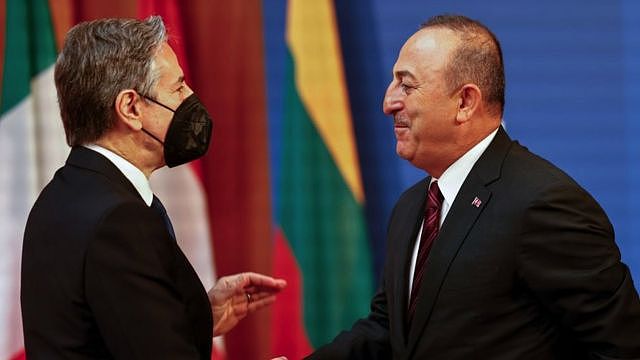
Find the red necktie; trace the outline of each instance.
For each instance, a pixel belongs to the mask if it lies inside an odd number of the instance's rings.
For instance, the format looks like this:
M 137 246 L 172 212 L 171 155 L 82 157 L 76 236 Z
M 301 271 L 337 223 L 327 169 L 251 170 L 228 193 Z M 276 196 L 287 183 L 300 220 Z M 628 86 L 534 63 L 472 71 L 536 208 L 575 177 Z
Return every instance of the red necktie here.
M 437 236 L 439 231 L 439 223 L 442 204 L 443 200 L 443 196 L 438 187 L 437 180 L 430 184 L 427 199 L 425 213 L 418 254 L 415 266 L 409 305 L 408 310 L 408 323 L 410 323 L 415 312 L 417 297 L 424 272 L 424 265 L 434 240 Z

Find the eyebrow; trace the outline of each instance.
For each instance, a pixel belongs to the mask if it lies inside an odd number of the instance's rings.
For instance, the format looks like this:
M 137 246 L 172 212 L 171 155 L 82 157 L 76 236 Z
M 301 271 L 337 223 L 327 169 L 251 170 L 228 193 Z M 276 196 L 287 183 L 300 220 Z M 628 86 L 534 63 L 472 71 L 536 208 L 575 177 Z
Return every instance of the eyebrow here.
M 398 70 L 394 72 L 395 76 L 399 78 L 407 77 L 411 79 L 412 80 L 417 80 L 415 76 L 410 72 L 407 70 Z
M 176 86 L 174 85 L 179 85 L 185 82 L 185 76 L 183 75 L 181 75 L 178 79 L 173 85 Z

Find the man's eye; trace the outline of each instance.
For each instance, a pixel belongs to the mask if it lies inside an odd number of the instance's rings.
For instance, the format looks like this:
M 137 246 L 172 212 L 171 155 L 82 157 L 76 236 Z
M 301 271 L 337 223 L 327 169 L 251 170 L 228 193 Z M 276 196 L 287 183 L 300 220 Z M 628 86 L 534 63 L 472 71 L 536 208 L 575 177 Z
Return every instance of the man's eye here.
M 403 92 L 407 93 L 414 89 L 413 87 L 404 83 L 401 83 L 400 86 Z

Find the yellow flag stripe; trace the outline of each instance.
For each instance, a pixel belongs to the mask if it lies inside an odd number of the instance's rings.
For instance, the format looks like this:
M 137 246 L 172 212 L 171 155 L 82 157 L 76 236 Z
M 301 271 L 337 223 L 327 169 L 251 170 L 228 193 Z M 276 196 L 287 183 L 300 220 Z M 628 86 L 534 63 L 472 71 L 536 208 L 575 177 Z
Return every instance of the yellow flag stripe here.
M 289 0 L 288 6 L 286 38 L 294 61 L 296 88 L 305 107 L 337 166 L 358 203 L 363 203 L 364 195 L 351 118 L 350 108 L 344 75 L 341 53 L 333 4 L 332 0 Z

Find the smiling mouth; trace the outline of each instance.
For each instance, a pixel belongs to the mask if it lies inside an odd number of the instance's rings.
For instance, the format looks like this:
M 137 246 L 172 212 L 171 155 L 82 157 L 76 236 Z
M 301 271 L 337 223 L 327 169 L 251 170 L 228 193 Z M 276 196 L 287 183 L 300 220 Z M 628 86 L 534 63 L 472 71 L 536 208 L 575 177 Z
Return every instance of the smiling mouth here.
M 401 120 L 398 120 L 394 121 L 394 128 L 398 129 L 399 128 L 408 128 L 409 126 L 410 125 L 406 122 Z
M 393 117 L 393 122 L 394 128 L 408 128 L 409 126 L 409 122 L 407 118 L 406 117 L 396 113 Z

